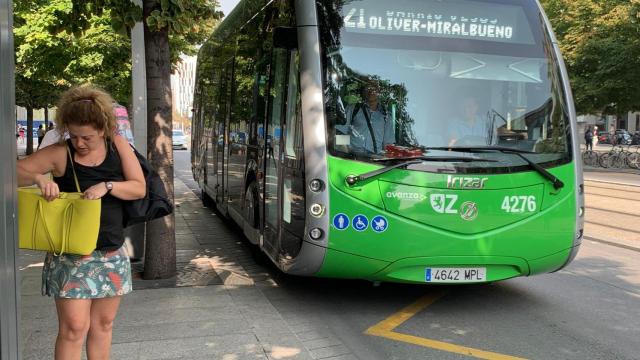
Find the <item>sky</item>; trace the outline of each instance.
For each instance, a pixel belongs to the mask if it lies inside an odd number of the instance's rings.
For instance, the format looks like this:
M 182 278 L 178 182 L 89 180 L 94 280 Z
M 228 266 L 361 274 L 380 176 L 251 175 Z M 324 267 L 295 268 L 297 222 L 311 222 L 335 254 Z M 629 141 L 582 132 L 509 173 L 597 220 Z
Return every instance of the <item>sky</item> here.
M 219 0 L 221 10 L 222 10 L 225 15 L 225 16 L 229 14 L 234 7 L 236 6 L 239 1 L 240 0 Z

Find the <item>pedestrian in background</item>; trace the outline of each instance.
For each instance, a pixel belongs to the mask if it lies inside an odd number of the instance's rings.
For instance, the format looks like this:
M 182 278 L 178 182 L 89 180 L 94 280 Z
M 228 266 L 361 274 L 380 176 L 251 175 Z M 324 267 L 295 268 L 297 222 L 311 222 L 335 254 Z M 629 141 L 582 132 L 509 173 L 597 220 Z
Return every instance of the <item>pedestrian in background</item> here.
M 23 160 L 18 161 L 17 168 L 19 186 L 37 185 L 47 201 L 55 201 L 61 192 L 76 192 L 74 169 L 84 198 L 92 200 L 101 199 L 100 228 L 96 248 L 89 256 L 66 254 L 59 256 L 48 253 L 44 262 L 42 279 L 42 294 L 54 297 L 59 323 L 55 347 L 55 359 L 81 359 L 82 347 L 86 339 L 87 359 L 108 359 L 110 355 L 113 325 L 122 296 L 132 291 L 130 261 L 123 246 L 123 201 L 144 198 L 146 190 L 145 181 L 141 167 L 126 139 L 115 133 L 116 125 L 111 96 L 89 85 L 71 89 L 63 94 L 59 102 L 56 117 L 56 128 L 61 134 L 68 133 L 70 139 L 43 148 Z M 53 181 L 44 175 L 52 171 Z
M 42 124 L 40 125 L 39 126 L 37 131 L 38 143 L 38 148 L 39 148 L 42 141 L 45 135 L 45 131 Z
M 615 135 L 615 127 L 612 125 L 610 125 L 609 132 L 611 144 L 615 146 L 617 144 L 617 140 Z
M 593 130 L 592 132 L 590 125 L 585 132 L 584 136 L 585 138 L 586 150 L 593 150 Z
M 599 138 L 598 137 L 598 127 L 596 126 L 594 126 L 593 137 L 593 145 L 598 145 Z

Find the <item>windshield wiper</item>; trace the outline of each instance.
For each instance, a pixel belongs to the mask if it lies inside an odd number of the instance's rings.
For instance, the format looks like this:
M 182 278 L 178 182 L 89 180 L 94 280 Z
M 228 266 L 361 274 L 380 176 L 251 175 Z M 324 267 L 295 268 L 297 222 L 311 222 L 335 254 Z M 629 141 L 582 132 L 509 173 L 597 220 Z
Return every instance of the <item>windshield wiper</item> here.
M 459 146 L 453 146 L 451 147 L 426 147 L 427 150 L 443 150 L 465 152 L 472 152 L 497 151 L 504 153 L 517 155 L 531 166 L 536 171 L 552 183 L 553 187 L 557 190 L 564 187 L 564 183 L 554 175 L 549 172 L 541 166 L 522 154 L 534 154 L 536 152 L 501 146 L 481 146 L 475 147 Z
M 370 160 L 379 162 L 388 161 L 404 161 L 400 163 L 391 165 L 359 175 L 348 175 L 345 180 L 349 186 L 353 186 L 359 182 L 378 176 L 394 169 L 405 167 L 410 165 L 419 164 L 427 161 L 442 162 L 467 162 L 478 161 L 497 162 L 494 160 L 490 160 L 474 157 L 437 156 L 420 156 L 416 157 L 381 158 Z

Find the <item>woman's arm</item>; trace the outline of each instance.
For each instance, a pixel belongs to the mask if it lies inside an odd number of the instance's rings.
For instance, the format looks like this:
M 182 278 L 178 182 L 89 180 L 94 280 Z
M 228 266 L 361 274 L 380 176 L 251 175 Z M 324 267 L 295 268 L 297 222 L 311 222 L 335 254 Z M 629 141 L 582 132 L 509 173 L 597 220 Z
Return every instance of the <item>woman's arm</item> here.
M 36 185 L 41 189 L 43 197 L 50 201 L 58 197 L 59 193 L 59 189 L 56 183 L 51 180 L 46 174 L 51 172 L 62 175 L 66 166 L 66 158 L 67 154 L 64 145 L 54 145 L 37 151 L 28 157 L 17 162 L 17 170 L 18 186 L 25 186 Z
M 121 160 L 123 173 L 125 181 L 113 181 L 112 186 L 111 195 L 123 200 L 135 200 L 143 198 L 146 194 L 146 184 L 140 164 L 133 151 L 124 137 L 116 135 L 113 140 L 115 146 L 119 154 Z M 106 195 L 108 191 L 106 182 L 102 182 L 91 187 L 85 191 L 85 198 L 90 199 L 95 199 L 100 198 Z

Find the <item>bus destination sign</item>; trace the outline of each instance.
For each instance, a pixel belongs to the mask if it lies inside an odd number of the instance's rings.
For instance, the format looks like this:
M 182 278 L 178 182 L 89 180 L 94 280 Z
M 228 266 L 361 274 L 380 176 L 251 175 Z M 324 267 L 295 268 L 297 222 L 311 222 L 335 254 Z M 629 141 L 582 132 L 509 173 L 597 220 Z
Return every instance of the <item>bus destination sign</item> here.
M 489 9 L 482 9 L 475 6 L 461 6 L 458 1 L 458 6 L 436 7 L 430 11 L 401 5 L 409 1 L 394 1 L 394 8 L 383 8 L 379 6 L 380 2 L 366 1 L 357 3 L 359 6 L 344 8 L 344 26 L 347 32 L 377 34 L 439 37 L 522 43 L 532 43 L 528 29 L 524 29 L 518 35 L 516 25 L 521 23 L 521 27 L 527 27 L 522 15 L 517 7 L 492 5 Z

